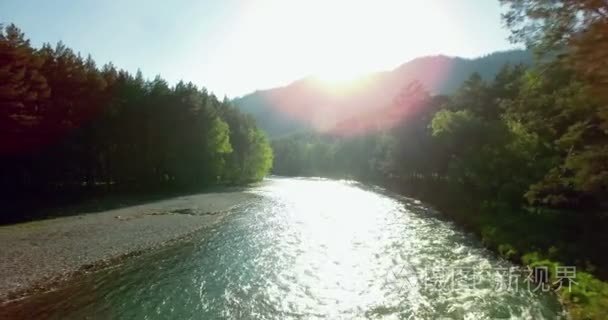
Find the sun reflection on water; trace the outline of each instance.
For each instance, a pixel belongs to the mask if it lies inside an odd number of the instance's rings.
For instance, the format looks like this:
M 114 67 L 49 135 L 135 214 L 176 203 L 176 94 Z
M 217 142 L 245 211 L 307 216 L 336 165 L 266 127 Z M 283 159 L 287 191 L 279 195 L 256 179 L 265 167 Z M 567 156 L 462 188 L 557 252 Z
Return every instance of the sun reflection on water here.
M 86 318 L 94 314 L 105 318 L 188 319 L 530 319 L 559 319 L 561 309 L 556 299 L 548 294 L 536 294 L 525 291 L 494 291 L 486 284 L 478 288 L 447 291 L 425 286 L 419 272 L 429 267 L 509 267 L 509 263 L 496 258 L 476 241 L 448 223 L 437 219 L 430 209 L 419 202 L 348 181 L 272 178 L 250 191 L 261 196 L 255 202 L 237 209 L 220 224 L 201 233 L 199 239 L 187 244 L 132 260 L 122 266 L 98 274 L 70 287 L 49 294 L 20 307 L 37 309 L 44 318 Z

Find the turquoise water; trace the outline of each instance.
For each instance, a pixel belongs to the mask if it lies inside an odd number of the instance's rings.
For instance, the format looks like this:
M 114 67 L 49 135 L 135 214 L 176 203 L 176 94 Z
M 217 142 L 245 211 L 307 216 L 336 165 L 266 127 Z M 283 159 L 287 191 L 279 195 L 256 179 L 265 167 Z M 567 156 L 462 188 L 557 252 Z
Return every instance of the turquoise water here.
M 202 231 L 192 241 L 131 259 L 121 265 L 94 274 L 59 290 L 24 300 L 15 308 L 16 314 L 31 318 L 90 319 L 555 319 L 561 317 L 561 308 L 553 295 L 528 289 L 525 274 L 506 272 L 512 265 L 486 250 L 474 239 L 438 217 L 436 213 L 416 200 L 401 197 L 382 190 L 347 181 L 273 178 L 250 190 L 260 196 L 259 200 L 235 209 L 221 224 Z

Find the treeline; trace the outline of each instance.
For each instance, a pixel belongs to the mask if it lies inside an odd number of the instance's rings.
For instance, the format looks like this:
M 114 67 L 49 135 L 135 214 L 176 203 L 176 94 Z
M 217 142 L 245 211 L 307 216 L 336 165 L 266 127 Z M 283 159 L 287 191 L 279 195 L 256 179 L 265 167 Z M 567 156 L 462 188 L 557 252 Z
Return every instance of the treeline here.
M 597 279 L 608 280 L 608 217 L 606 213 L 608 206 L 608 152 L 606 136 L 599 113 L 602 105 L 574 72 L 557 61 L 530 69 L 520 66 L 505 66 L 492 82 L 483 81 L 474 73 L 453 96 L 431 96 L 418 85 L 409 86 L 405 91 L 424 100 L 422 107 L 409 104 L 397 105 L 401 109 L 414 109 L 398 125 L 390 128 L 384 123 L 377 123 L 375 130 L 355 135 L 300 134 L 271 141 L 275 157 L 273 173 L 288 176 L 320 176 L 361 180 L 385 186 L 431 203 L 451 218 L 479 236 L 483 242 L 506 258 L 529 265 L 544 265 L 553 271 L 556 264 L 578 267 L 578 280 L 572 291 L 561 291 L 565 302 L 570 305 L 575 319 L 600 319 L 608 310 L 608 284 Z
M 3 197 L 16 197 L 35 202 L 40 194 L 62 194 L 88 188 L 131 190 L 155 190 L 198 187 L 219 184 L 237 184 L 260 180 L 270 169 L 272 162 L 272 152 L 265 136 L 257 127 L 253 119 L 237 111 L 227 100 L 221 101 L 204 89 L 200 89 L 191 83 L 179 83 L 171 87 L 164 79 L 145 80 L 140 72 L 134 75 L 108 64 L 98 68 L 91 57 L 84 58 L 60 43 L 53 47 L 47 43 L 38 49 L 32 47 L 21 31 L 14 24 L 0 28 L 0 182 Z
M 396 99 L 390 110 L 399 110 L 406 116 L 395 126 L 385 122 L 378 122 L 363 134 L 351 136 L 298 135 L 273 141 L 275 156 L 274 172 L 283 175 L 313 175 L 347 177 L 369 180 L 398 189 L 433 203 L 461 224 L 479 235 L 484 242 L 506 258 L 532 265 L 549 265 L 551 282 L 560 283 L 552 267 L 559 264 L 578 266 L 577 281 L 571 292 L 561 289 L 560 294 L 574 319 L 602 319 L 608 312 L 608 284 L 597 279 L 608 279 L 608 181 L 608 6 L 602 1 L 505 1 L 510 8 L 504 19 L 513 31 L 514 39 L 524 41 L 537 51 L 540 59 L 536 66 L 528 68 L 519 65 L 505 66 L 490 83 L 474 73 L 452 96 L 430 96 L 419 84 L 413 84 L 404 90 L 405 99 Z
M 490 84 L 474 73 L 453 96 L 431 96 L 416 82 L 404 90 L 405 95 L 415 99 L 399 99 L 391 110 L 401 109 L 406 116 L 394 128 L 385 123 L 376 123 L 373 129 L 354 136 L 303 134 L 274 140 L 275 159 L 274 172 L 283 175 L 331 175 L 363 178 L 418 179 L 432 179 L 458 185 L 458 189 L 466 189 L 480 198 L 496 200 L 510 207 L 529 205 L 548 208 L 599 211 L 608 209 L 608 136 L 606 131 L 608 120 L 602 117 L 602 104 L 573 70 L 556 60 L 528 69 L 520 65 L 504 67 Z

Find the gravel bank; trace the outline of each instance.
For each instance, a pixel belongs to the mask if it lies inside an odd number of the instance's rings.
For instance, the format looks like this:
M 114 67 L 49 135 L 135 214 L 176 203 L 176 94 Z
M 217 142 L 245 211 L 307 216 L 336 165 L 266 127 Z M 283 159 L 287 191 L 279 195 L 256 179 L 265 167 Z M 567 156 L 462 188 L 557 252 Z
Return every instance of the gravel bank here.
M 30 292 L 47 288 L 50 284 L 60 282 L 74 275 L 94 269 L 107 263 L 184 237 L 204 227 L 217 223 L 233 208 L 254 200 L 256 195 L 244 192 L 227 192 L 223 193 L 210 193 L 186 196 L 102 212 L 32 222 L 0 227 L 0 302 L 18 298 Z

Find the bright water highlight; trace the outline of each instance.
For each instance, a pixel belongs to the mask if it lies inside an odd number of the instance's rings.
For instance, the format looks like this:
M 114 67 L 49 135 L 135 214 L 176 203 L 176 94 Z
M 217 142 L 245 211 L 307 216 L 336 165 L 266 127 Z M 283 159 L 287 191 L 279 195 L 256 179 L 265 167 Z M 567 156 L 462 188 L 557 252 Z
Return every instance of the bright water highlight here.
M 236 209 L 219 225 L 202 231 L 193 241 L 131 259 L 124 264 L 98 273 L 58 291 L 35 297 L 26 303 L 27 308 L 37 308 L 38 318 L 209 319 L 553 319 L 561 317 L 562 309 L 553 294 L 530 292 L 522 279 L 517 279 L 518 290 L 496 289 L 496 283 L 507 281 L 501 273 L 487 274 L 469 287 L 448 288 L 427 283 L 428 270 L 442 268 L 448 270 L 493 269 L 508 268 L 513 266 L 482 247 L 478 241 L 439 217 L 436 213 L 418 201 L 352 182 L 317 179 L 297 179 L 273 178 L 251 189 L 260 199 Z

